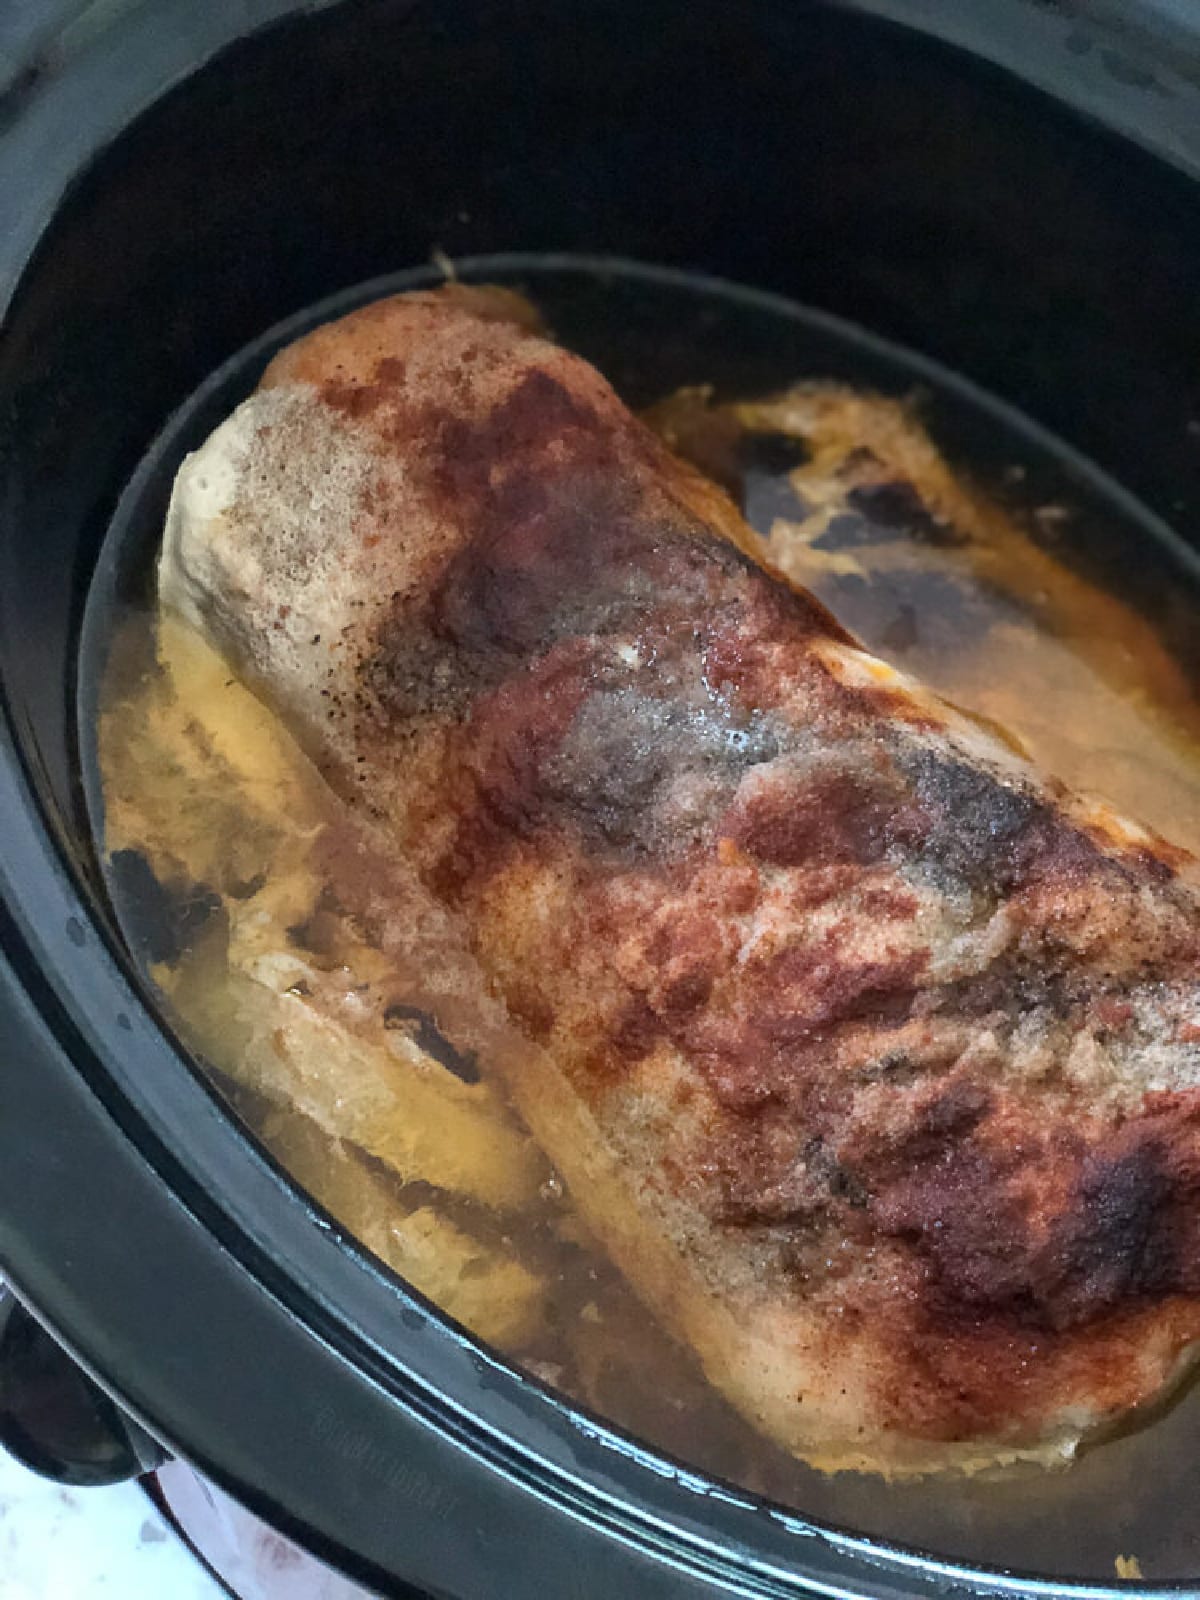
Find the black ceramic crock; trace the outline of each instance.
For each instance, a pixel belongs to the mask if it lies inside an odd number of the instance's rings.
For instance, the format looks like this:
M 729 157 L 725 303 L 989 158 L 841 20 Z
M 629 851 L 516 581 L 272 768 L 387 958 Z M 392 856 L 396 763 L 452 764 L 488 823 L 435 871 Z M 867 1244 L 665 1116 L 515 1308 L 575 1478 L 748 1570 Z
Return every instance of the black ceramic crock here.
M 879 1597 L 1061 1594 L 1070 1586 L 1012 1572 L 973 1572 L 788 1516 L 684 1471 L 564 1407 L 443 1321 L 319 1216 L 227 1114 L 163 1029 L 103 907 L 82 800 L 73 720 L 79 616 L 109 512 L 151 438 L 198 382 L 261 330 L 335 290 L 430 258 L 509 250 L 611 253 L 716 274 L 849 317 L 966 373 L 1086 453 L 1186 537 L 1200 510 L 1200 16 L 1193 0 L 353 0 L 329 5 L 272 0 L 99 0 L 0 10 L 0 1266 L 56 1338 L 149 1434 L 307 1548 L 381 1593 L 453 1597 Z M 1121 553 L 1134 590 L 1139 554 Z

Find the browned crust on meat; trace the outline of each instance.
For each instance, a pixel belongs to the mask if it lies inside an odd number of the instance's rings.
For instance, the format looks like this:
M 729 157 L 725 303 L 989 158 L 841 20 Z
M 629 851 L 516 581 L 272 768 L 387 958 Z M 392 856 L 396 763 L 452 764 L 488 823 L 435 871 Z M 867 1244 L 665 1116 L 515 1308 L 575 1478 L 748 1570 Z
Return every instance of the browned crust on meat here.
M 380 303 L 302 341 L 272 364 L 266 385 L 313 385 L 322 406 L 406 474 L 402 514 L 387 471 L 358 507 L 350 542 L 394 562 L 395 584 L 372 593 L 346 667 L 330 667 L 328 770 L 391 823 L 428 884 L 465 919 L 482 965 L 562 1080 L 528 1076 L 517 1096 L 588 1207 L 581 1128 L 609 1152 L 589 1215 L 630 1277 L 669 1324 L 695 1342 L 715 1379 L 780 1440 L 827 1462 L 911 1466 L 1069 1437 L 1154 1395 L 1200 1332 L 1200 923 L 1171 848 L 1053 789 L 944 706 L 865 659 L 820 605 L 757 564 L 755 542 L 720 492 L 670 456 L 589 367 L 462 293 Z M 859 1388 L 850 1425 L 782 1414 L 787 1378 L 739 1375 L 730 1339 L 795 1366 L 797 1389 L 845 1378 Z M 650 1283 L 665 1235 L 709 1298 Z M 449 535 L 426 548 L 412 507 Z

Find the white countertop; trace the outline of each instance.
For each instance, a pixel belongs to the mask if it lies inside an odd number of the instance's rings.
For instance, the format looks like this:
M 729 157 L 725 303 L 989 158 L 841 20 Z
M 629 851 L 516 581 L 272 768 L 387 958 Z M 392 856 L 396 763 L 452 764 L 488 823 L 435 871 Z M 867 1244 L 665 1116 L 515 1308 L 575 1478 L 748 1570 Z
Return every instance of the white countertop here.
M 0 1451 L 0 1600 L 227 1600 L 226 1591 L 206 1571 L 135 1483 L 102 1489 L 67 1489 L 39 1478 Z

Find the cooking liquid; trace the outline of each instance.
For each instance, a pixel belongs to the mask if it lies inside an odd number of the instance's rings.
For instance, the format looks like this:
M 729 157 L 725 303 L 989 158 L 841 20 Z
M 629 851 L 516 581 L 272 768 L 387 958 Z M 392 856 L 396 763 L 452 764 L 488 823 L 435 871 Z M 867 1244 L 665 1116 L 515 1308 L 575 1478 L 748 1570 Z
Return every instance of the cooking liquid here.
M 683 1350 L 642 1309 L 575 1215 L 570 1197 L 488 1075 L 488 1032 L 456 1026 L 452 963 L 421 976 L 343 906 L 336 881 L 313 866 L 323 840 L 350 838 L 361 862 L 375 851 L 274 718 L 183 623 L 132 603 L 117 616 L 100 693 L 97 748 L 108 877 L 116 911 L 179 1033 L 283 1166 L 382 1260 L 517 1364 L 641 1439 L 697 1467 L 814 1516 L 965 1559 L 1056 1573 L 1112 1578 L 1116 1559 L 1136 1554 L 1147 1578 L 1198 1571 L 1197 1542 L 1184 1516 L 1163 1522 L 1164 1477 L 1200 1477 L 1200 1400 L 1186 1396 L 1155 1422 L 1089 1449 L 1068 1472 L 888 1485 L 868 1476 L 825 1477 L 784 1456 L 728 1409 Z M 702 386 L 704 344 L 690 385 L 655 387 L 651 340 L 638 351 L 618 347 L 637 279 L 591 274 L 543 302 L 552 326 L 587 312 L 588 349 L 668 441 L 732 490 L 776 566 L 817 594 L 866 645 L 976 714 L 1004 725 L 1043 767 L 1200 853 L 1200 702 L 1195 671 L 1164 643 L 1163 629 L 1100 582 L 1097 523 L 1074 473 L 1054 474 L 1025 437 L 990 437 L 988 461 L 940 447 L 936 404 L 847 385 L 844 368 L 787 366 L 788 340 L 778 341 L 778 370 L 715 392 Z M 727 369 L 740 320 L 709 286 L 681 285 L 677 300 L 655 283 L 656 313 L 708 332 L 714 375 Z M 1176 613 L 1197 600 L 1197 578 L 1154 547 Z M 608 302 L 613 359 L 604 361 L 604 307 Z

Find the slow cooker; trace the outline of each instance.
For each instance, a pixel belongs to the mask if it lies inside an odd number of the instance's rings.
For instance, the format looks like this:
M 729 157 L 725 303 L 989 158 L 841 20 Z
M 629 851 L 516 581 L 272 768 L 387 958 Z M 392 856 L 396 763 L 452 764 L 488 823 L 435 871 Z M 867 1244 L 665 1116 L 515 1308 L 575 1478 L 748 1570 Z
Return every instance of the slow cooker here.
M 469 1337 L 377 1264 L 299 1191 L 236 1120 L 172 1038 L 107 909 L 81 782 L 76 716 L 80 618 L 112 510 L 154 438 L 207 377 L 265 330 L 338 291 L 430 261 L 507 252 L 619 256 L 728 279 L 850 320 L 963 374 L 1100 466 L 1150 519 L 1188 541 L 1200 525 L 1200 13 L 1183 0 L 312 0 L 35 0 L 0 17 L 0 989 L 0 1268 L 17 1291 L 0 1340 L 0 1434 L 30 1462 L 80 1483 L 159 1468 L 158 1489 L 202 1548 L 249 1594 L 630 1597 L 1115 1596 L 1131 1585 L 1032 1569 L 1019 1545 L 987 1565 L 769 1504 L 672 1461 L 567 1404 Z M 1171 1571 L 1138 1592 L 1192 1595 L 1200 1585 L 1199 1454 L 1165 1457 L 1161 1493 L 1174 1530 Z M 284 1557 L 243 1580 L 236 1548 L 267 1529 Z M 1103 555 L 1136 598 L 1145 554 L 1130 540 Z M 1183 608 L 1169 630 L 1185 659 L 1196 643 Z

